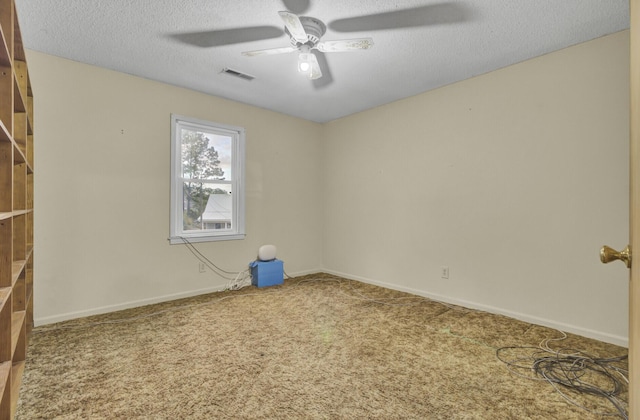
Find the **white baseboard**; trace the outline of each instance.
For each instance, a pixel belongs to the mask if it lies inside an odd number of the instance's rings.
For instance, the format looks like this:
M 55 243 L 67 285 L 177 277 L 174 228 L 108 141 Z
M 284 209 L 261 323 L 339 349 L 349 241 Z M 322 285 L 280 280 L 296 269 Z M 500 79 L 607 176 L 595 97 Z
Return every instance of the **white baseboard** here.
M 377 281 L 362 277 L 325 269 L 323 272 L 345 278 L 404 292 L 429 298 L 430 299 L 468 308 L 506 316 L 526 322 L 547 327 L 620 346 L 628 348 L 628 337 L 619 336 L 562 323 L 547 319 L 478 303 L 449 297 L 389 283 Z
M 207 288 L 148 298 L 94 308 L 80 311 L 76 311 L 34 319 L 34 325 L 39 326 L 91 316 L 98 315 L 143 306 L 206 294 L 224 290 L 226 285 L 220 285 Z M 317 269 L 290 273 L 287 275 L 294 277 L 321 272 L 323 270 Z
M 297 277 L 312 274 L 322 273 L 326 271 L 323 270 L 318 268 L 319 269 L 314 269 L 301 271 L 289 273 L 287 273 L 285 268 L 285 279 L 287 275 L 290 277 Z
M 62 314 L 38 318 L 33 319 L 35 326 L 40 326 L 94 315 L 98 315 L 152 304 L 159 303 L 216 292 L 224 290 L 225 285 L 221 285 L 202 289 L 155 297 L 132 301 L 79 311 L 70 312 Z
M 517 312 L 473 302 L 430 293 L 424 291 L 361 277 L 326 269 L 313 269 L 298 272 L 286 273 L 291 277 L 320 273 L 326 273 L 350 279 L 391 289 L 426 297 L 434 300 L 496 314 L 503 315 L 526 322 L 560 330 L 628 348 L 628 337 L 619 336 L 583 328 Z M 196 296 L 209 293 L 218 292 L 224 290 L 225 284 L 208 288 L 154 297 L 94 308 L 38 318 L 34 319 L 34 324 L 38 326 L 60 322 L 84 317 L 103 314 L 147 305 Z

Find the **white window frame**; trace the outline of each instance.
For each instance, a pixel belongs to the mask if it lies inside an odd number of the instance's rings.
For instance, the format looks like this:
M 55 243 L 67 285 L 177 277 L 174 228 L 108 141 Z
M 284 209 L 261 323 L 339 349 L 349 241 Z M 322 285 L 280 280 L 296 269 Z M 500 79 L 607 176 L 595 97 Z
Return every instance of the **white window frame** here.
M 231 240 L 240 240 L 245 238 L 245 187 L 244 183 L 245 139 L 245 128 L 172 114 L 171 119 L 171 181 L 170 244 L 185 244 L 185 239 L 190 242 L 201 242 Z M 228 136 L 232 138 L 232 180 L 227 182 L 231 185 L 232 197 L 232 229 L 217 231 L 213 229 L 190 231 L 183 231 L 183 191 L 184 179 L 182 175 L 182 141 L 180 135 L 183 128 Z M 215 181 L 215 183 L 226 183 L 223 181 Z

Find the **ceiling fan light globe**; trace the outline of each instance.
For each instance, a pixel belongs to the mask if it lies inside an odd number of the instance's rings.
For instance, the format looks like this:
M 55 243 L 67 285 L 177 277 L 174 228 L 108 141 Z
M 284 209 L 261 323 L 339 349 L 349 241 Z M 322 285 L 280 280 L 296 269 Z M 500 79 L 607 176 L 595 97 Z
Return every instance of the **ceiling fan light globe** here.
M 298 71 L 302 73 L 308 73 L 311 69 L 312 66 L 310 60 L 310 54 L 306 53 L 301 53 L 300 55 L 299 53 L 298 64 Z
M 309 71 L 311 67 L 309 63 L 307 62 L 301 62 L 298 67 L 298 70 L 303 73 L 305 73 Z

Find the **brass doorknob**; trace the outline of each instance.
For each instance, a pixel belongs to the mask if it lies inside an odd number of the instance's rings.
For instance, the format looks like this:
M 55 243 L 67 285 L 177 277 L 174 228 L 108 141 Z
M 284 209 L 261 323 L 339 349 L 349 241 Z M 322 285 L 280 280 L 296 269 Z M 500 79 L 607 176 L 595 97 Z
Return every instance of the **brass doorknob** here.
M 608 263 L 615 260 L 621 260 L 626 264 L 627 268 L 631 268 L 631 249 L 629 245 L 625 247 L 625 249 L 619 252 L 605 245 L 601 248 L 600 253 L 600 258 L 603 263 Z

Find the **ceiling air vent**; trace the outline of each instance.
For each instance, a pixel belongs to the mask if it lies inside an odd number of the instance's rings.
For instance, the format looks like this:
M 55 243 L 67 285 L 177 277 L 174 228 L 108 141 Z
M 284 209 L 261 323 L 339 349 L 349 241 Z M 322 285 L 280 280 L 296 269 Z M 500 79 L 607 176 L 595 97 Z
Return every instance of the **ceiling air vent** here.
M 223 68 L 222 73 L 237 77 L 246 80 L 250 81 L 254 79 L 255 79 L 255 77 L 235 70 L 228 68 Z

